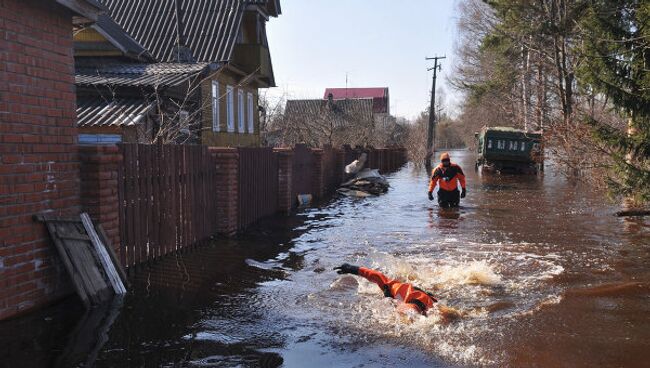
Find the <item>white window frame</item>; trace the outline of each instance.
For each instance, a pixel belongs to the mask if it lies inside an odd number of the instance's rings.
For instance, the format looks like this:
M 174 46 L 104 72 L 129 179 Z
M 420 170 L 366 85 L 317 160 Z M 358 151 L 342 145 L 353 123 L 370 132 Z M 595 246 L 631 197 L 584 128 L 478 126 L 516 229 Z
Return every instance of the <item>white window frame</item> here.
M 244 91 L 240 89 L 239 91 L 238 89 L 238 132 L 241 133 L 246 133 L 245 114 L 245 112 Z
M 250 134 L 254 134 L 255 132 L 254 105 L 254 98 L 253 94 L 249 92 L 247 95 L 248 110 L 247 114 L 248 124 L 248 133 Z
M 220 128 L 220 115 L 219 92 L 219 85 L 218 81 L 212 81 L 212 128 L 213 132 L 219 132 Z
M 233 133 L 231 132 L 235 132 L 234 108 L 234 90 L 232 86 L 227 86 L 227 102 L 226 106 L 227 110 L 227 131 Z

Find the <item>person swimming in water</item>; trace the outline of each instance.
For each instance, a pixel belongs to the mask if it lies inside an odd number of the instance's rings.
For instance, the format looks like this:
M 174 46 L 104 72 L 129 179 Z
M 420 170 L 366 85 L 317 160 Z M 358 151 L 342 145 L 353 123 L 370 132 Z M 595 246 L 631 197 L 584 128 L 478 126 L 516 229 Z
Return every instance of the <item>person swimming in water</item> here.
M 398 312 L 406 314 L 413 312 L 426 316 L 428 312 L 438 301 L 433 294 L 409 283 L 405 283 L 390 279 L 382 273 L 376 270 L 345 263 L 333 269 L 339 274 L 351 274 L 360 276 L 378 285 L 386 297 L 390 297 L 401 302 L 398 306 Z M 452 308 L 437 304 L 436 306 L 443 320 L 449 321 L 457 319 L 461 317 L 461 313 Z

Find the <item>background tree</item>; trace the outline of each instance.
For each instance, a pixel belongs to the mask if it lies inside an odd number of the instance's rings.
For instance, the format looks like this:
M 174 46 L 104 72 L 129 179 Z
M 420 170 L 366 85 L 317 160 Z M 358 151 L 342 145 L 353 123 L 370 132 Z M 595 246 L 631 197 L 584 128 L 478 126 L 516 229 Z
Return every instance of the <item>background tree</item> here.
M 607 101 L 605 106 L 617 113 L 622 119 L 607 119 L 589 113 L 585 120 L 592 129 L 594 137 L 603 153 L 611 158 L 608 183 L 615 193 L 634 197 L 637 202 L 650 202 L 650 3 L 646 1 L 626 0 L 616 2 L 599 0 L 590 1 L 590 6 L 580 26 L 584 34 L 583 52 L 585 57 L 579 75 L 584 89 L 591 91 L 598 99 Z M 620 122 L 623 118 L 627 121 L 627 128 Z

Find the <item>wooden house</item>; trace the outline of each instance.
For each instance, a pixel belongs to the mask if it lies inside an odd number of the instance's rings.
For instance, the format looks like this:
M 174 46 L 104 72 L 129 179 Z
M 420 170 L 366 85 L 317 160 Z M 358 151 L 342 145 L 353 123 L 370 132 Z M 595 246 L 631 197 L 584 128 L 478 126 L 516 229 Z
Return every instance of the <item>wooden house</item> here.
M 374 128 L 373 99 L 355 99 L 335 100 L 331 98 L 324 100 L 317 99 L 301 100 L 288 100 L 286 104 L 282 129 L 271 133 L 267 139 L 271 145 L 290 145 L 300 143 L 304 143 L 314 147 L 319 147 L 325 145 L 360 144 L 367 144 Z
M 281 10 L 279 0 L 181 0 L 152 2 L 143 0 L 100 0 L 109 11 L 94 26 L 78 30 L 75 36 L 75 51 L 80 141 L 88 143 L 115 142 L 157 142 L 200 143 L 213 146 L 256 146 L 260 144 L 258 89 L 276 86 L 266 34 L 266 23 L 270 18 L 279 16 Z

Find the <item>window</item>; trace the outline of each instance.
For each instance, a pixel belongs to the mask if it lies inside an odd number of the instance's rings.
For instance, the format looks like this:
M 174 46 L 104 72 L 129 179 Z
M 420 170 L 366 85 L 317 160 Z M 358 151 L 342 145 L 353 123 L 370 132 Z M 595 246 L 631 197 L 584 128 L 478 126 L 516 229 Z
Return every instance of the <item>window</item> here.
M 220 124 L 219 119 L 220 115 L 219 96 L 219 85 L 218 81 L 212 81 L 212 128 L 213 132 L 218 132 L 220 128 L 219 126 Z
M 228 132 L 234 132 L 235 130 L 234 113 L 234 91 L 232 86 L 227 86 L 227 105 L 226 103 L 227 111 L 227 128 Z
M 244 93 L 241 89 L 238 92 L 238 132 L 241 133 L 245 133 L 245 118 L 244 114 L 245 110 Z
M 525 151 L 526 149 L 526 144 L 525 142 L 521 142 L 521 143 L 520 147 L 521 151 Z
M 118 134 L 79 134 L 78 139 L 78 143 L 82 145 L 87 144 L 97 145 L 98 144 L 114 144 L 122 142 L 122 136 Z
M 490 149 L 491 149 L 493 145 L 492 140 L 493 139 L 488 139 L 488 141 L 487 148 Z
M 510 149 L 515 151 L 518 150 L 518 141 L 513 141 L 512 144 L 512 148 Z
M 497 147 L 500 151 L 501 150 L 505 149 L 505 141 L 503 140 L 497 140 Z
M 189 114 L 188 112 L 184 110 L 180 110 L 179 112 L 179 116 L 180 132 L 184 134 L 190 134 L 190 121 Z
M 247 114 L 248 122 L 248 133 L 252 134 L 256 133 L 255 132 L 254 105 L 254 100 L 253 95 L 252 93 L 248 93 L 247 97 L 248 107 L 248 116 Z

